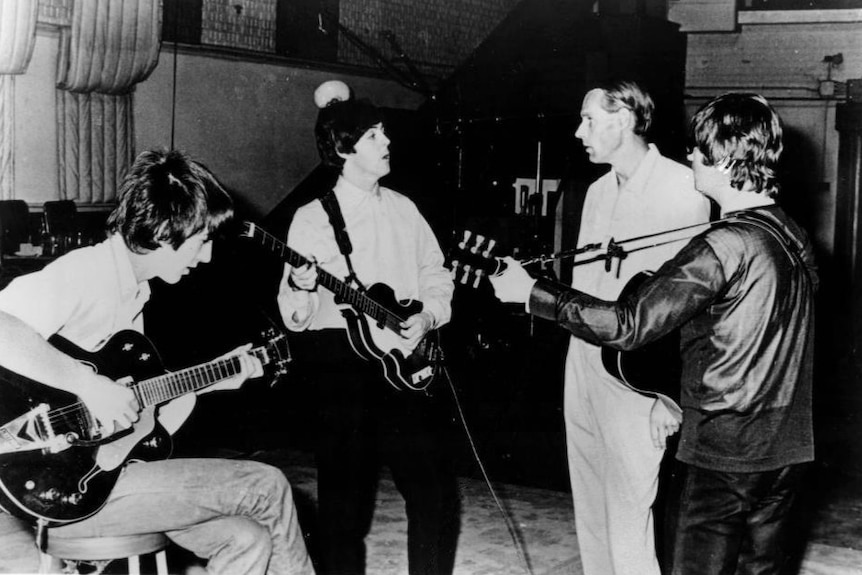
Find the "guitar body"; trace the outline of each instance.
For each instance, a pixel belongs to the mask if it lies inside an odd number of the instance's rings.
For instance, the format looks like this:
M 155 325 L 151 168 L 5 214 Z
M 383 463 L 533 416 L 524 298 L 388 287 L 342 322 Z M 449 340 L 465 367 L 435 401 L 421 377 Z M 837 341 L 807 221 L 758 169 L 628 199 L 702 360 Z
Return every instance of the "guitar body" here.
M 340 310 L 347 322 L 347 335 L 352 348 L 362 359 L 379 362 L 385 379 L 396 389 L 418 391 L 424 390 L 434 379 L 440 355 L 439 341 L 436 331 L 429 332 L 413 350 L 406 348 L 400 337 L 391 326 L 387 330 L 385 325 L 370 323 L 368 315 L 358 312 L 353 306 L 345 306 Z M 387 309 L 402 317 L 408 317 L 422 310 L 422 302 L 411 300 L 402 302 L 396 299 L 394 292 L 389 286 L 380 283 L 370 286 L 365 295 Z
M 680 395 L 681 374 L 680 336 L 678 329 L 657 340 L 634 350 L 623 351 L 603 346 L 601 351 L 603 365 L 607 372 L 635 391 L 651 396 L 662 395 L 678 404 Z M 653 273 L 649 272 L 639 272 L 627 283 L 620 295 L 620 299 L 636 290 Z
M 332 292 L 347 323 L 348 338 L 355 353 L 363 359 L 380 363 L 384 378 L 397 390 L 423 391 L 433 380 L 441 355 L 438 337 L 434 331 L 430 333 L 413 349 L 406 348 L 400 334 L 400 322 L 423 309 L 420 301 L 399 301 L 390 287 L 381 283 L 374 284 L 364 291 L 353 286 L 318 267 L 318 283 Z M 277 254 L 292 266 L 297 267 L 312 264 L 312 260 L 293 250 L 284 243 L 251 222 L 245 222 L 242 236 L 260 241 L 264 247 Z
M 132 429 L 105 437 L 101 437 L 93 418 L 75 395 L 27 379 L 0 367 L 3 399 L 0 403 L 0 435 L 0 507 L 13 514 L 30 521 L 41 519 L 53 524 L 63 524 L 83 519 L 97 512 L 105 503 L 125 463 L 130 460 L 157 460 L 169 457 L 172 447 L 170 437 L 155 417 L 155 407 L 144 409 L 139 420 Z M 117 334 L 96 353 L 86 352 L 64 339 L 55 336 L 50 341 L 58 349 L 93 368 L 97 372 L 117 381 L 132 375 L 135 379 L 163 373 L 161 361 L 149 340 L 135 331 L 124 331 Z M 41 405 L 50 408 L 50 435 L 37 417 L 21 426 L 11 425 L 17 417 L 21 421 Z M 57 450 L 28 448 L 28 443 L 40 443 L 48 435 L 56 436 L 61 440 Z M 71 439 L 71 443 L 61 441 L 64 436 Z

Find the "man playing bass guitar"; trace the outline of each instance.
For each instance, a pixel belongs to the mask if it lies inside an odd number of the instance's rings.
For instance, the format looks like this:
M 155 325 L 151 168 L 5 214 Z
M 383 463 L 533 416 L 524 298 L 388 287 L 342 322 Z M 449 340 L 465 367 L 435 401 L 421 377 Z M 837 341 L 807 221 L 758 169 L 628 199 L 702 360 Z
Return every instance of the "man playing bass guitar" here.
M 137 157 L 118 192 L 118 204 L 108 219 L 108 238 L 99 244 L 74 250 L 37 272 L 16 278 L 0 295 L 0 412 L 10 409 L 12 393 L 24 390 L 35 399 L 64 391 L 80 400 L 70 408 L 51 411 L 67 413 L 73 410 L 111 446 L 113 436 L 126 437 L 144 421 L 143 406 L 150 398 L 129 386 L 97 372 L 45 341 L 55 335 L 83 350 L 107 349 L 116 336 L 143 331 L 143 308 L 150 296 L 149 280 L 156 278 L 175 284 L 199 264 L 211 261 L 212 235 L 234 215 L 231 198 L 209 170 L 180 152 L 148 151 Z M 110 536 L 165 533 L 173 542 L 207 561 L 208 574 L 313 574 L 289 486 L 280 470 L 257 462 L 197 458 L 132 462 L 122 467 L 122 458 L 108 466 L 97 460 L 79 483 L 91 486 L 111 471 L 120 473 L 103 503 L 77 522 L 62 522 L 39 514 L 61 497 L 50 497 L 59 490 L 38 486 L 18 493 L 5 478 L 14 472 L 7 460 L 20 457 L 12 445 L 0 458 L 1 495 L 8 512 L 23 515 L 29 509 L 32 518 L 49 525 L 48 538 Z M 13 525 L 14 518 L 0 509 L 0 533 L 5 533 L 0 553 L 0 571 L 35 572 L 39 564 L 31 528 Z M 262 374 L 260 361 L 243 346 L 231 354 L 236 360 L 227 377 L 221 377 L 206 391 L 238 388 L 247 378 Z M 35 458 L 44 453 L 44 468 L 63 474 L 70 471 L 51 459 L 88 449 L 73 437 L 54 454 L 55 443 L 29 452 Z M 174 399 L 160 410 L 159 422 L 176 429 L 193 406 L 194 393 Z M 53 434 L 28 427 L 10 435 L 8 421 L 1 421 L 7 444 L 22 443 L 28 438 L 51 440 Z M 154 354 L 147 352 L 133 356 L 141 362 Z M 63 497 L 72 504 L 86 493 Z
M 376 361 L 367 361 L 359 355 L 378 356 L 387 350 L 377 350 L 360 335 L 375 323 L 362 310 L 343 304 L 331 290 L 318 289 L 317 266 L 285 267 L 277 301 L 286 327 L 294 332 L 308 331 L 299 338 L 314 341 L 314 348 L 296 356 L 313 363 L 314 383 L 319 399 L 318 459 L 321 572 L 344 574 L 365 573 L 365 538 L 371 525 L 379 461 L 387 463 L 406 502 L 408 521 L 408 558 L 410 575 L 450 573 L 453 567 L 455 544 L 446 537 L 454 532 L 456 496 L 454 480 L 446 468 L 436 428 L 439 416 L 433 399 L 417 391 L 397 391 L 384 376 Z M 381 111 L 368 102 L 351 98 L 348 86 L 334 80 L 320 85 L 314 99 L 320 108 L 316 128 L 316 141 L 323 163 L 340 172 L 333 191 L 326 190 L 323 197 L 299 208 L 289 228 L 287 245 L 314 260 L 324 273 L 344 279 L 360 289 L 380 283 L 390 287 L 398 299 L 421 301 L 421 311 L 403 319 L 399 333 L 391 333 L 408 354 L 431 330 L 449 322 L 454 287 L 433 231 L 410 199 L 378 183 L 390 172 L 389 145 Z

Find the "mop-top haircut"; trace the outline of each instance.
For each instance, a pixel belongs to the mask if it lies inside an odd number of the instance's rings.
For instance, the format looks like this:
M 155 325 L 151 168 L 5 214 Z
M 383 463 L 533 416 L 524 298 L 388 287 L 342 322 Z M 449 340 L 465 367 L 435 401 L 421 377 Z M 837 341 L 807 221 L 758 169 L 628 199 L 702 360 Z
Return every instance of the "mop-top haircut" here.
M 315 129 L 315 133 L 318 150 L 322 161 L 325 165 L 340 169 L 344 163 L 344 159 L 337 154 L 349 154 L 355 152 L 354 146 L 369 129 L 383 122 L 383 114 L 377 107 L 365 100 L 357 100 L 352 98 L 344 101 L 334 99 L 319 111 Z
M 205 166 L 179 151 L 153 151 L 142 152 L 136 159 L 122 182 L 119 193 L 119 203 L 108 217 L 107 226 L 109 233 L 120 233 L 131 252 L 140 253 L 157 249 L 162 241 L 176 249 L 189 238 L 205 230 L 212 235 L 233 217 L 233 202 L 225 189 Z
M 779 191 L 779 184 L 776 173 L 783 148 L 782 128 L 780 118 L 764 97 L 757 94 L 743 93 L 730 93 L 718 97 L 705 104 L 692 119 L 689 133 L 690 147 L 700 150 L 705 165 L 721 167 L 729 171 L 731 182 L 734 188 L 741 190 L 748 184 L 752 191 L 765 194 L 769 197 L 775 197 Z

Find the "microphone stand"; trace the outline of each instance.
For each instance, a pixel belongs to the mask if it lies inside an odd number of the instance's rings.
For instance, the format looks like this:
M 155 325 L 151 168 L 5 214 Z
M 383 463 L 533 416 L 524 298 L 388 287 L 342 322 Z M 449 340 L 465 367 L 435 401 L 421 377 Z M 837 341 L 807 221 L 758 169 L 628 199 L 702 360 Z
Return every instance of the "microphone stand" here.
M 542 264 L 587 253 L 604 250 L 604 252 L 591 258 L 573 262 L 574 266 L 583 265 L 604 259 L 606 263 L 606 271 L 610 271 L 611 263 L 614 258 L 621 260 L 626 258 L 628 254 L 647 249 L 689 239 L 698 234 L 701 230 L 726 221 L 732 221 L 733 217 L 709 222 L 705 222 L 638 236 L 617 241 L 611 238 L 606 247 L 600 242 L 591 243 L 583 246 L 550 254 L 541 255 L 520 261 L 521 265 L 525 267 L 531 265 Z M 689 230 L 698 230 L 693 233 L 636 247 L 626 250 L 623 246 L 632 243 L 666 236 Z

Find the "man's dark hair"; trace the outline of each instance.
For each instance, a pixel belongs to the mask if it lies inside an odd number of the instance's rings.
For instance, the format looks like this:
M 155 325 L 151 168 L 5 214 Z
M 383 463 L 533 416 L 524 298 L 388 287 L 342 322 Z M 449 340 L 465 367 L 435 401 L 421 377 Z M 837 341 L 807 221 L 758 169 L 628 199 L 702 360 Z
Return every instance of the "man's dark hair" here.
M 158 248 L 160 242 L 166 242 L 176 250 L 188 238 L 205 230 L 211 235 L 233 217 L 233 202 L 225 189 L 205 166 L 179 151 L 152 151 L 142 152 L 135 160 L 121 184 L 118 204 L 108 217 L 107 226 L 109 233 L 120 233 L 131 252 L 140 253 Z
M 764 97 L 757 94 L 747 93 L 728 93 L 706 103 L 692 118 L 689 135 L 691 149 L 697 147 L 703 157 L 705 165 L 722 167 L 730 171 L 731 184 L 737 189 L 742 189 L 749 182 L 756 192 L 772 197 L 778 195 L 779 187 L 776 173 L 783 146 L 782 128 L 780 118 Z
M 655 107 L 652 97 L 642 88 L 634 82 L 625 80 L 613 80 L 596 87 L 603 92 L 601 105 L 604 110 L 611 113 L 616 112 L 623 108 L 630 110 L 635 118 L 635 125 L 633 129 L 635 134 L 644 137 L 650 128 Z
M 315 128 L 315 133 L 318 150 L 322 161 L 325 165 L 340 169 L 344 163 L 344 159 L 337 154 L 349 154 L 355 152 L 355 145 L 367 130 L 384 121 L 382 111 L 366 100 L 357 100 L 352 98 L 345 101 L 334 100 L 319 111 L 318 117 Z

